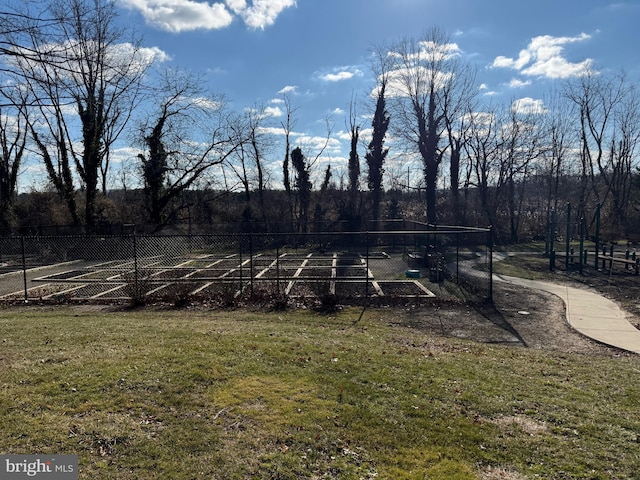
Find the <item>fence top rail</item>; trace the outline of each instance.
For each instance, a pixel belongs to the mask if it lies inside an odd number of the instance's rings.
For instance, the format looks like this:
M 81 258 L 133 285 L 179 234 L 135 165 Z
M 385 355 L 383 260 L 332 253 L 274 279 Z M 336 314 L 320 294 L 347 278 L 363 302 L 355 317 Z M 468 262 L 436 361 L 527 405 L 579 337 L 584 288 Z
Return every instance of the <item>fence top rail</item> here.
M 327 236 L 369 235 L 373 236 L 392 235 L 413 235 L 417 234 L 452 235 L 489 233 L 490 229 L 470 227 L 450 227 L 446 229 L 440 227 L 436 230 L 397 230 L 326 232 L 282 232 L 266 233 L 262 232 L 224 233 L 173 234 L 124 234 L 102 235 L 95 234 L 53 235 L 22 235 L 0 236 L 0 240 L 18 240 L 23 239 L 32 240 L 55 239 L 89 239 L 98 240 L 132 238 L 181 238 L 212 237 L 223 238 L 256 237 L 268 238 L 289 237 L 293 236 L 302 237 Z
M 460 231 L 489 232 L 493 229 L 490 227 L 477 227 L 457 225 L 449 225 L 431 224 L 423 222 L 412 220 L 407 220 L 404 222 L 412 224 L 419 225 L 426 228 L 430 231 L 438 231 L 445 230 L 450 231 L 452 230 L 457 232 Z

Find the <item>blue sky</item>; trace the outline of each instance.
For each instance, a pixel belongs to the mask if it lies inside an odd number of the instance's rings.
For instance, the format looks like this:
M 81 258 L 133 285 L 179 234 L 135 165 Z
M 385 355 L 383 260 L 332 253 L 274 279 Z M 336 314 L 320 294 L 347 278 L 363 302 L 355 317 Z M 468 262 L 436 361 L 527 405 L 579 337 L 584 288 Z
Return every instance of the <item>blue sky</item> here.
M 349 143 L 343 134 L 350 101 L 356 95 L 364 129 L 370 126 L 363 101 L 375 85 L 370 69 L 370 49 L 374 44 L 391 43 L 406 38 L 418 39 L 430 28 L 437 27 L 449 34 L 464 59 L 477 67 L 479 98 L 496 103 L 526 98 L 539 104 L 557 83 L 573 75 L 587 63 L 597 70 L 626 70 L 634 80 L 640 78 L 640 28 L 640 0 L 344 0 L 212 0 L 117 0 L 124 22 L 131 23 L 144 38 L 144 46 L 159 48 L 169 57 L 168 66 L 205 73 L 212 92 L 224 94 L 234 109 L 240 110 L 260 104 L 270 108 L 272 127 L 277 128 L 282 120 L 282 93 L 288 90 L 296 113 L 296 140 L 310 145 L 313 139 L 326 135 L 325 119 L 330 116 L 333 127 L 332 142 L 323 160 L 339 166 L 348 156 Z M 273 148 L 273 166 L 281 161 L 283 153 Z

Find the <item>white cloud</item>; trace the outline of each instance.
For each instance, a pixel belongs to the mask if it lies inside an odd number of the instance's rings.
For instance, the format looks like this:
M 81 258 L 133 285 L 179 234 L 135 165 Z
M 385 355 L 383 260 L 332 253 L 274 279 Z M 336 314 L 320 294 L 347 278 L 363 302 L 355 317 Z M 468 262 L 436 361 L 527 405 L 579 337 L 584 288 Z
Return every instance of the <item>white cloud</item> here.
M 519 79 L 512 79 L 508 84 L 510 88 L 521 88 L 527 86 L 531 84 L 531 81 L 523 81 Z
M 324 154 L 340 154 L 341 150 L 341 142 L 336 138 L 329 138 L 328 141 L 326 137 L 318 136 L 301 135 L 296 141 L 296 145 L 301 147 L 306 156 L 308 151 L 310 156 L 314 152 L 318 152 L 324 148 Z
M 350 141 L 351 139 L 351 134 L 348 132 L 344 130 L 339 130 L 334 136 L 340 140 L 346 141 Z
M 244 108 L 244 112 L 251 117 L 257 119 L 274 118 L 283 116 L 283 111 L 278 107 L 267 106 L 269 107 L 263 107 L 259 109 L 255 107 L 248 107 Z
M 296 94 L 297 92 L 298 86 L 286 86 L 281 89 L 281 90 L 276 93 L 280 94 Z
M 478 91 L 481 92 L 483 96 L 493 96 L 501 94 L 497 91 L 491 90 L 487 84 L 483 83 L 478 87 Z
M 425 91 L 432 80 L 436 89 L 444 88 L 454 75 L 450 72 L 434 72 L 427 68 L 420 66 L 409 68 L 401 68 L 389 72 L 386 94 L 388 98 L 397 97 L 405 97 L 411 95 L 407 88 L 409 87 L 414 88 L 414 83 L 419 83 L 421 89 Z M 372 96 L 376 94 L 377 90 L 373 89 Z
M 511 106 L 511 110 L 515 113 L 526 114 L 543 114 L 548 112 L 547 108 L 545 106 L 543 101 L 539 99 L 536 100 L 530 97 L 525 97 L 514 101 Z
M 259 127 L 258 130 L 259 132 L 264 134 L 275 135 L 284 136 L 286 133 L 285 129 L 280 127 Z
M 483 112 L 480 111 L 476 112 L 471 112 L 463 115 L 462 120 L 466 123 L 472 122 L 477 125 L 487 125 L 487 126 L 492 124 L 495 118 L 495 114 L 491 112 Z
M 160 63 L 171 60 L 171 58 L 167 53 L 156 47 L 140 47 L 127 42 L 114 45 L 108 52 L 111 57 L 110 63 L 116 64 L 119 63 L 123 64 L 133 57 L 136 61 L 136 64 L 143 68 L 155 62 L 160 62 Z
M 285 9 L 296 5 L 296 0 L 253 0 L 249 6 L 246 0 L 226 0 L 226 4 L 221 2 L 210 3 L 206 1 L 192 0 L 119 0 L 120 4 L 127 8 L 138 10 L 143 16 L 147 23 L 160 29 L 176 33 L 201 29 L 212 30 L 226 28 L 234 21 L 234 14 L 240 17 L 249 28 L 262 29 L 274 24 L 279 14 Z
M 426 91 L 432 83 L 437 90 L 443 88 L 454 78 L 454 73 L 445 69 L 437 71 L 432 68 L 442 62 L 445 63 L 450 60 L 461 55 L 462 51 L 456 43 L 449 43 L 443 44 L 430 41 L 420 41 L 416 50 L 408 53 L 388 52 L 388 56 L 399 60 L 396 68 L 388 72 L 388 81 L 386 93 L 388 97 L 406 97 L 417 90 Z M 370 97 L 377 97 L 378 87 L 371 92 Z
M 287 132 L 283 127 L 259 127 L 258 129 L 261 133 L 273 135 L 280 135 L 284 136 Z M 302 132 L 289 131 L 289 136 L 293 138 L 298 137 L 305 137 L 305 134 L 301 133 Z
M 285 103 L 283 98 L 274 98 L 269 101 L 270 104 L 281 104 Z
M 110 154 L 110 161 L 116 163 L 127 163 L 133 159 L 137 158 L 138 154 L 144 153 L 141 149 L 132 147 L 120 147 L 112 150 Z
M 0 122 L 3 135 L 6 135 L 8 137 L 18 137 L 22 131 L 21 126 L 19 122 L 17 117 L 13 115 L 7 115 L 0 112 Z
M 417 52 L 406 55 L 406 59 L 412 62 L 418 62 L 423 61 L 432 63 L 435 62 L 445 61 L 460 55 L 462 51 L 456 43 L 451 43 L 443 44 L 434 42 L 429 40 L 430 41 L 421 41 L 418 45 L 419 47 Z M 402 58 L 403 55 L 397 52 L 389 52 L 389 56 L 398 58 Z
M 210 3 L 191 0 L 120 0 L 121 4 L 126 7 L 140 11 L 147 23 L 160 29 L 176 33 L 200 29 L 219 29 L 227 27 L 233 22 L 233 16 L 222 3 Z
M 228 7 L 236 13 L 239 13 L 247 8 L 246 4 L 246 0 L 226 0 L 226 3 Z
M 142 47 L 127 42 L 109 45 L 105 51 L 105 69 L 103 73 L 106 81 L 112 83 L 120 83 L 123 77 L 134 78 L 142 74 L 154 63 L 160 63 L 170 60 L 170 55 L 156 47 Z M 80 60 L 85 57 L 84 44 L 70 40 L 59 44 L 53 43 L 43 44 L 37 47 L 40 57 L 45 58 L 50 57 L 57 60 L 60 51 L 64 51 L 67 59 L 66 63 L 67 69 L 58 69 L 59 74 L 67 79 L 72 78 L 74 82 L 83 83 L 82 73 L 84 69 Z M 31 54 L 25 55 L 13 55 L 8 57 L 8 62 L 34 71 L 43 76 L 48 69 L 48 62 L 41 64 L 30 60 L 35 57 Z M 20 54 L 22 47 L 16 47 L 16 52 Z M 55 60 L 51 64 L 55 64 Z
M 353 77 L 355 75 L 351 72 L 343 71 L 342 72 L 336 73 L 332 73 L 321 76 L 320 78 L 325 81 L 332 82 L 336 82 L 344 80 L 347 80 Z
M 580 42 L 590 39 L 590 35 L 583 33 L 574 37 L 554 37 L 547 35 L 534 37 L 526 48 L 520 51 L 517 59 L 499 56 L 494 59 L 491 67 L 498 68 L 509 68 L 517 70 L 523 75 L 538 76 L 556 79 L 561 78 L 566 78 L 583 75 L 592 65 L 592 60 L 588 59 L 577 63 L 571 63 L 563 56 L 564 46 L 571 43 Z
M 373 129 L 371 128 L 364 128 L 360 130 L 360 140 L 366 144 L 369 144 L 371 140 L 373 133 Z M 390 140 L 390 136 L 387 136 L 386 139 L 388 141 Z
M 264 116 L 267 117 L 279 117 L 283 116 L 283 111 L 278 107 L 266 107 L 264 110 Z
M 185 99 L 185 100 L 202 109 L 214 111 L 220 110 L 223 106 L 223 103 L 217 100 L 211 98 L 203 97 L 195 97 L 197 98 Z
M 227 5 L 235 14 L 240 16 L 244 20 L 245 24 L 251 28 L 260 29 L 273 25 L 279 14 L 287 8 L 296 6 L 296 0 L 253 0 L 249 7 L 245 0 L 226 0 Z
M 341 81 L 348 80 L 356 76 L 362 76 L 363 74 L 361 70 L 356 67 L 345 66 L 334 68 L 331 72 L 322 74 L 318 74 L 320 80 L 328 82 L 337 82 Z

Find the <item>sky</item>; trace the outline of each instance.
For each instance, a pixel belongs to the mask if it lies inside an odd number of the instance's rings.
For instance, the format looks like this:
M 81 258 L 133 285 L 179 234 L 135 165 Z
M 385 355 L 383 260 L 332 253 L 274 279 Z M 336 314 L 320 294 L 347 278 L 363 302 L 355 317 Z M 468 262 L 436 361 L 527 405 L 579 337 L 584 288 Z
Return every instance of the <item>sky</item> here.
M 206 74 L 207 87 L 214 93 L 223 94 L 233 109 L 240 111 L 260 105 L 266 107 L 275 137 L 284 118 L 283 94 L 288 93 L 295 112 L 294 141 L 310 148 L 327 135 L 327 118 L 332 126 L 331 141 L 322 158 L 322 162 L 331 162 L 335 172 L 345 168 L 350 143 L 346 134 L 350 102 L 355 98 L 360 122 L 365 130 L 370 127 L 371 109 L 365 104 L 376 82 L 371 70 L 371 51 L 374 46 L 406 39 L 419 39 L 433 26 L 447 33 L 462 59 L 477 67 L 479 99 L 494 103 L 519 101 L 537 108 L 544 108 L 544 99 L 555 86 L 589 66 L 599 71 L 625 69 L 633 79 L 640 79 L 640 0 L 249 0 L 116 0 L 123 22 L 141 34 L 144 47 L 156 48 L 164 53 L 167 66 Z M 270 153 L 274 168 L 282 161 L 283 153 L 274 147 Z

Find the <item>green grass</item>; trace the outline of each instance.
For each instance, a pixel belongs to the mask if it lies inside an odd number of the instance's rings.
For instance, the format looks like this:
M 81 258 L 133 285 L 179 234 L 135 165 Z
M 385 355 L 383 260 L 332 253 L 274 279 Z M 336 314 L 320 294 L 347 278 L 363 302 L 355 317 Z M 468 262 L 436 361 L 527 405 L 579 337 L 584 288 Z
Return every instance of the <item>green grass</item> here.
M 494 251 L 511 252 L 515 252 L 520 253 L 524 252 L 533 253 L 539 253 L 541 254 L 545 252 L 545 242 L 528 242 L 524 243 L 513 243 L 501 245 L 494 245 Z M 556 242 L 556 247 L 557 249 L 558 242 Z
M 533 254 L 522 253 L 520 254 L 512 254 L 505 257 L 502 260 L 493 262 L 493 273 L 503 275 L 513 276 L 522 278 L 540 280 L 551 280 L 555 279 L 554 275 L 549 269 L 550 259 L 540 254 L 535 253 Z
M 105 312 L 76 309 L 7 309 L 0 314 L 0 450 L 4 453 L 68 453 L 80 456 L 80 478 L 131 479 L 296 479 L 311 478 L 370 479 L 587 478 L 591 479 L 634 478 L 640 467 L 640 390 L 638 357 L 590 357 L 460 341 L 432 336 L 404 326 L 397 311 L 379 310 L 347 310 L 330 317 L 304 311 L 271 313 L 243 311 L 151 311 Z

